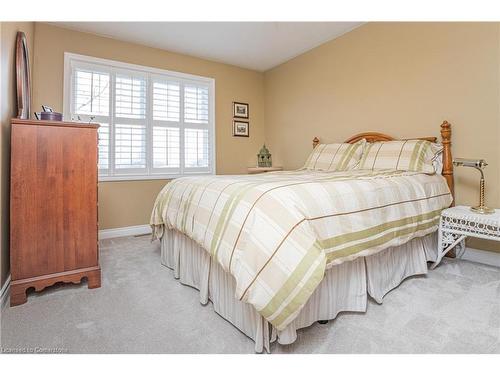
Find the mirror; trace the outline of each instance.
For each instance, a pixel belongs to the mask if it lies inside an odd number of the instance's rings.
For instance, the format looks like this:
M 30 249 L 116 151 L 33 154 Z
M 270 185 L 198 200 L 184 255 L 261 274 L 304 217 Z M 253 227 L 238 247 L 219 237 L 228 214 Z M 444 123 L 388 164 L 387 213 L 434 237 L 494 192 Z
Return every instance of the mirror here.
M 17 99 L 18 113 L 17 117 L 20 119 L 30 119 L 30 103 L 31 97 L 30 74 L 28 50 L 25 32 L 18 32 L 16 42 L 16 70 L 17 92 Z

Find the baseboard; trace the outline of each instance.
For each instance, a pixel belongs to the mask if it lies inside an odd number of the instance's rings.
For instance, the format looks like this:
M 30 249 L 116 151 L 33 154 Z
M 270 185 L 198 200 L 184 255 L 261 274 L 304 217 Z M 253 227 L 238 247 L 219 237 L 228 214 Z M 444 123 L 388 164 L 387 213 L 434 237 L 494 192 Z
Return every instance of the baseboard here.
M 11 276 L 10 273 L 5 282 L 2 286 L 0 292 L 0 309 L 4 310 L 3 309 L 7 304 L 9 297 L 10 284 L 11 280 Z
M 99 231 L 99 240 L 119 237 L 130 236 L 143 235 L 151 233 L 151 227 L 148 225 L 139 225 L 135 226 L 131 226 L 118 228 L 106 229 Z
M 500 253 L 493 252 L 476 249 L 467 247 L 466 250 L 460 259 L 495 266 L 500 268 Z

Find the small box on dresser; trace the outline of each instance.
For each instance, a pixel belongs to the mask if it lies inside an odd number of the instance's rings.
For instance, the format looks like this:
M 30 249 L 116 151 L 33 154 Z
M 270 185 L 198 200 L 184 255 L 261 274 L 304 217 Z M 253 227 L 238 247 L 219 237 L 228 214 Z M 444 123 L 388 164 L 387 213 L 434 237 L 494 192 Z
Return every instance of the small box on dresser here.
M 40 121 L 13 119 L 11 133 L 10 235 L 10 255 L 11 277 L 10 302 L 12 307 L 27 302 L 26 290 L 30 288 L 40 291 L 58 282 L 80 283 L 83 278 L 87 278 L 89 288 L 99 288 L 101 281 L 98 250 L 97 165 L 97 130 L 100 125 L 65 122 Z

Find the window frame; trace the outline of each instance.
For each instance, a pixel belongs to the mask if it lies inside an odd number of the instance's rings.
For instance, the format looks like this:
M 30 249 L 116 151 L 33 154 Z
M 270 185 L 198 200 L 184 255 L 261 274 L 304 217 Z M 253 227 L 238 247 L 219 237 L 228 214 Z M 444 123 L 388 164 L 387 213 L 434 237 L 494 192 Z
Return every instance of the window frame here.
M 109 117 L 109 135 L 108 174 L 102 174 L 102 168 L 99 172 L 99 181 L 153 180 L 160 179 L 171 179 L 184 176 L 203 175 L 214 175 L 216 170 L 215 95 L 215 79 L 206 77 L 134 64 L 65 52 L 64 59 L 63 117 L 67 121 L 71 121 L 71 116 L 73 112 L 72 92 L 73 84 L 73 65 L 80 67 L 87 65 L 89 69 L 99 66 L 99 70 L 110 74 L 110 80 L 111 84 L 109 101 L 110 109 L 108 116 L 95 116 L 94 122 L 98 123 Z M 179 123 L 175 126 L 179 128 L 180 166 L 172 173 L 168 173 L 165 168 L 154 168 L 153 161 L 153 128 L 156 123 L 168 123 L 168 121 L 154 120 L 152 111 L 153 101 L 153 79 L 157 78 L 179 82 L 181 86 L 181 103 L 184 99 L 183 87 L 187 84 L 202 85 L 208 87 L 209 97 L 208 109 L 209 113 L 208 123 L 206 126 L 195 123 L 185 123 L 184 114 L 180 113 Z M 114 138 L 114 125 L 111 120 L 116 118 L 114 114 L 114 75 L 121 71 L 129 74 L 133 73 L 147 77 L 146 92 L 147 103 L 146 108 L 146 117 L 144 121 L 146 125 L 146 167 L 143 173 L 134 172 L 118 174 L 114 162 L 115 149 Z M 198 128 L 208 129 L 209 164 L 208 169 L 202 168 L 184 168 L 184 129 L 200 129 Z

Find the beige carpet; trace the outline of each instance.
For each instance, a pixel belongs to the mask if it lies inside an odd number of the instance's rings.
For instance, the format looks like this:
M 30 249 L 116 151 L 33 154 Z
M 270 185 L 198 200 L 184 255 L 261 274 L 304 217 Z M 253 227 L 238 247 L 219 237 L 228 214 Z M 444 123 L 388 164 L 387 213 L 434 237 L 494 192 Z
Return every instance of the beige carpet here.
M 84 285 L 54 286 L 41 293 L 29 295 L 27 304 L 16 307 L 3 309 L 1 318 L 1 344 L 3 352 L 26 351 L 84 353 L 253 353 L 254 343 L 213 311 L 212 305 L 200 306 L 198 291 L 182 285 L 174 278 L 171 270 L 161 266 L 158 241 L 152 244 L 147 237 L 128 237 L 101 241 L 101 264 L 103 271 L 103 280 L 101 289 L 90 290 Z M 410 278 L 399 287 L 387 295 L 382 306 L 370 301 L 367 313 L 343 313 L 335 320 L 323 325 L 316 324 L 300 331 L 298 341 L 291 346 L 272 345 L 272 353 L 500 353 L 500 269 L 459 260 L 447 260 L 426 276 Z

